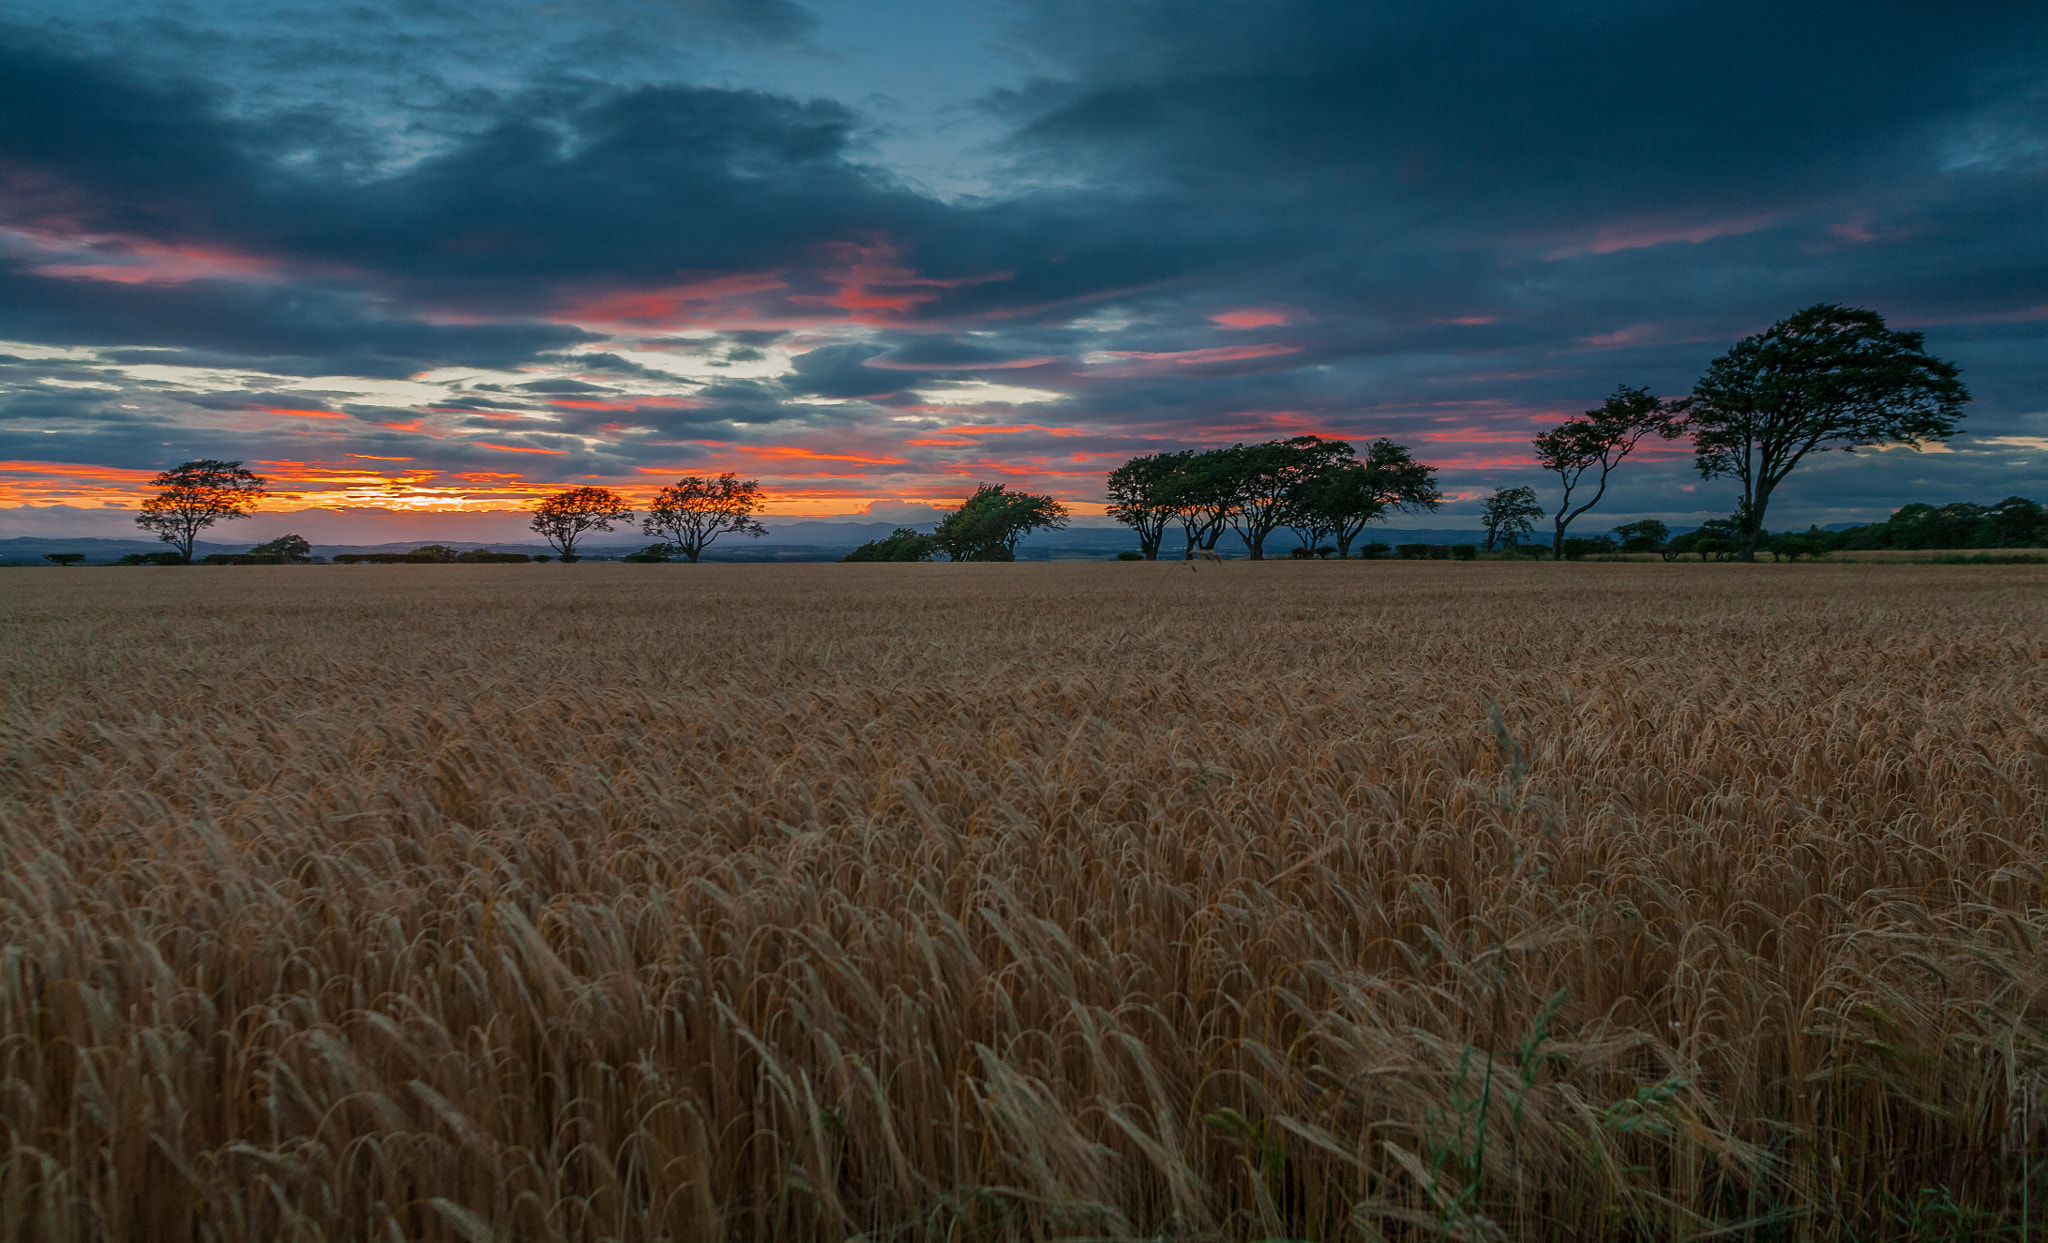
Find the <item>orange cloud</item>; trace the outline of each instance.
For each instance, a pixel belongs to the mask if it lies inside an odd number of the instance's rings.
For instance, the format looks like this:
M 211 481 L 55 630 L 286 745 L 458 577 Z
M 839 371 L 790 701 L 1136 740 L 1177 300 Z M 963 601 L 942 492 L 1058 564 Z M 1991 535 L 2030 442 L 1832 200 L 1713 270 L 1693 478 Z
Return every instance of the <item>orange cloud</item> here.
M 283 417 L 315 418 L 324 419 L 347 419 L 348 415 L 341 412 L 304 408 L 262 407 L 260 408 L 271 414 Z

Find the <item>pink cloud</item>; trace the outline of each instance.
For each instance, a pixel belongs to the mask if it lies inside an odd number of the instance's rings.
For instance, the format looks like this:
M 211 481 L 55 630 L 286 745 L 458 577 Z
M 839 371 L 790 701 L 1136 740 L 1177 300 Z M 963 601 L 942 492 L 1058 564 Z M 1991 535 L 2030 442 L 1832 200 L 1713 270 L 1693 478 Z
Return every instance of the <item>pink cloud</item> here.
M 1722 237 L 1743 235 L 1763 230 L 1775 224 L 1780 218 L 1777 213 L 1764 213 L 1688 225 L 1677 225 L 1646 221 L 1632 221 L 1599 227 L 1589 242 L 1571 244 L 1552 251 L 1544 257 L 1553 260 L 1588 255 L 1600 255 L 1679 242 L 1696 245 Z
M 169 244 L 129 236 L 86 234 L 66 236 L 32 230 L 0 229 L 0 246 L 13 250 L 27 250 L 50 260 L 32 267 L 37 274 L 62 279 L 79 279 L 131 284 L 174 284 L 200 280 L 273 280 L 281 277 L 277 260 L 218 247 Z
M 1272 326 L 1283 326 L 1292 322 L 1288 314 L 1281 310 L 1266 308 L 1246 308 L 1219 313 L 1210 317 L 1212 321 L 1224 327 L 1241 330 Z
M 799 305 L 834 306 L 851 312 L 856 321 L 882 313 L 901 315 L 944 296 L 944 290 L 1013 279 L 1015 273 L 1007 271 L 976 276 L 946 279 L 925 277 L 895 262 L 899 254 L 894 246 L 884 241 L 866 245 L 850 242 L 827 243 L 825 250 L 841 266 L 820 273 L 839 290 L 833 295 L 791 295 L 787 301 Z

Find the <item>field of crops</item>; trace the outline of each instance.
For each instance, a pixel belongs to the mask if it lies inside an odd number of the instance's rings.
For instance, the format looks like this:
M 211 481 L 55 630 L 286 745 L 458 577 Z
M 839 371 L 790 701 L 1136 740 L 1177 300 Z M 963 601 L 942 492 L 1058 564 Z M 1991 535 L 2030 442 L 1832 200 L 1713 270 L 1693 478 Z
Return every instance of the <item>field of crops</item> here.
M 5 571 L 0 593 L 0 1236 L 56 1239 L 1041 1239 L 2048 1238 L 2048 569 L 1978 566 L 1230 562 L 1223 565 L 394 566 Z

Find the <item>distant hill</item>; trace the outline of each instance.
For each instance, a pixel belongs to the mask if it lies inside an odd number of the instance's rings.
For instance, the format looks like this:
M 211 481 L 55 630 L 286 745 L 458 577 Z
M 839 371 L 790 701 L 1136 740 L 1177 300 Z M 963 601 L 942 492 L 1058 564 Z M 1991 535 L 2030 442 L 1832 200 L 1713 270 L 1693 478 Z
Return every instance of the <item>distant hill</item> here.
M 755 540 L 724 536 L 704 554 L 708 562 L 837 561 L 858 545 L 890 535 L 896 524 L 798 520 L 771 524 L 768 535 Z M 0 539 L 0 565 L 44 565 L 44 553 L 82 552 L 90 565 L 111 563 L 128 554 L 162 552 L 169 546 L 152 539 L 21 537 Z M 1063 530 L 1036 533 L 1019 544 L 1019 560 L 1112 559 L 1118 552 L 1137 549 L 1136 537 L 1126 528 L 1115 526 L 1076 526 Z M 430 538 L 374 544 L 314 544 L 313 555 L 330 558 L 339 553 L 405 552 L 424 544 L 441 543 L 462 550 L 484 546 L 496 551 L 547 554 L 553 551 L 544 543 Z M 1482 530 L 1371 528 L 1361 542 L 1449 544 L 1484 542 Z M 623 540 L 617 533 L 583 546 L 583 555 L 592 560 L 615 559 L 645 547 L 651 541 L 643 536 Z M 247 542 L 201 542 L 195 546 L 195 558 L 212 553 L 245 553 L 252 545 Z M 1282 530 L 1267 541 L 1268 556 L 1285 557 L 1294 544 L 1292 535 Z M 1246 546 L 1232 533 L 1217 544 L 1225 556 L 1244 556 Z M 1178 530 L 1169 533 L 1161 555 L 1173 557 L 1183 545 Z M 917 526 L 929 532 L 932 523 Z

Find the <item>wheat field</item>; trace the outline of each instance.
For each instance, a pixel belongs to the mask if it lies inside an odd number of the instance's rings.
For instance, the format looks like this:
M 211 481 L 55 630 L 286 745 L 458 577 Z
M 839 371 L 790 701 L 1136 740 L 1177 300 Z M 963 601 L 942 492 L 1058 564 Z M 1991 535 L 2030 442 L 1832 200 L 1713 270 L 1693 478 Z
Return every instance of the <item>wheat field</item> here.
M 1214 565 L 432 566 L 19 571 L 0 578 L 0 1222 L 9 1238 L 96 1240 L 1870 1239 L 2048 1236 L 2048 571 L 2027 567 L 1231 563 Z

